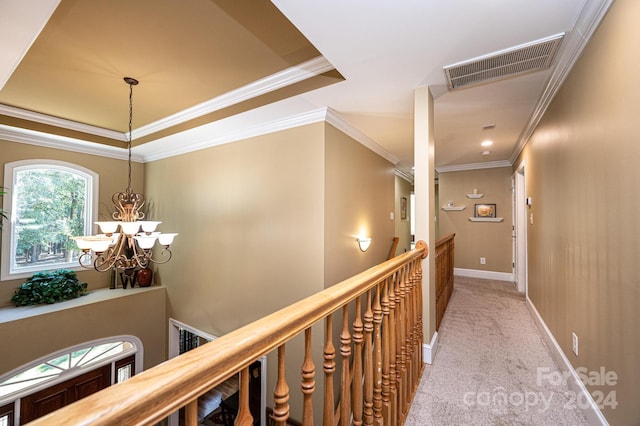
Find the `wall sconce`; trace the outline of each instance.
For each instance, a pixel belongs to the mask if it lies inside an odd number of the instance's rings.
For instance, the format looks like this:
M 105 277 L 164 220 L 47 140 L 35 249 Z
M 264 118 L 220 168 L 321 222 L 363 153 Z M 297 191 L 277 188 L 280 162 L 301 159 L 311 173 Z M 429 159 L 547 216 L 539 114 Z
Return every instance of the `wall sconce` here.
M 363 237 L 358 237 L 357 240 L 359 247 L 362 252 L 366 252 L 366 251 L 369 247 L 371 243 L 371 238 Z

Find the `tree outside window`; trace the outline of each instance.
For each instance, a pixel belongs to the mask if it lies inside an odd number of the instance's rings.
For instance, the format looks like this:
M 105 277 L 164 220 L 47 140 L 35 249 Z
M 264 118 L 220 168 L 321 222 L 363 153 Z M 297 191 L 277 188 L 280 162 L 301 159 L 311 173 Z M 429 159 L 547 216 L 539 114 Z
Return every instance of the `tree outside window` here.
M 11 206 L 8 211 L 10 217 L 11 231 L 3 233 L 3 279 L 5 279 L 5 247 L 6 233 L 10 237 L 8 265 L 13 279 L 16 275 L 25 272 L 27 277 L 36 271 L 63 268 L 73 268 L 78 265 L 78 251 L 75 243 L 70 237 L 91 234 L 93 195 L 93 176 L 77 166 L 57 162 L 43 163 L 30 163 L 25 165 L 7 164 L 11 170 L 11 185 L 6 184 L 8 194 L 4 197 L 10 199 Z M 5 183 L 9 172 L 5 170 Z

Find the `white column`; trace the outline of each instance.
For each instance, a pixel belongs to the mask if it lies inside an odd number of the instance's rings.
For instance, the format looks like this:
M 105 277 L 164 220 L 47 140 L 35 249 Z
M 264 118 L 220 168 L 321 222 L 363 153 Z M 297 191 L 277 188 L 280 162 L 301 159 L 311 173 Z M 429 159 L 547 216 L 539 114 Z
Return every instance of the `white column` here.
M 434 131 L 433 97 L 428 87 L 422 87 L 415 90 L 414 95 L 414 164 L 415 222 L 415 239 L 427 242 L 429 249 L 429 256 L 423 260 L 423 318 L 424 344 L 428 345 L 435 342 L 435 261 L 435 202 Z M 428 346 L 430 350 L 436 350 Z

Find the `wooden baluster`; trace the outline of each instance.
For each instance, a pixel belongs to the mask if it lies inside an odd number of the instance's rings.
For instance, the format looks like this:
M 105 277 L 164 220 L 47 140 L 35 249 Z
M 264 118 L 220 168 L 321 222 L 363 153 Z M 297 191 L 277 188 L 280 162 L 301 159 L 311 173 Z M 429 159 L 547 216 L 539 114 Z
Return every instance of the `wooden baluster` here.
M 415 322 L 414 313 L 414 301 L 412 296 L 415 285 L 415 274 L 413 263 L 408 266 L 409 272 L 406 289 L 407 325 L 407 397 L 407 401 L 405 407 L 405 413 L 408 412 L 410 401 L 414 388 L 414 371 L 416 367 L 414 360 L 414 350 L 416 346 L 414 327 Z
M 323 426 L 335 426 L 334 413 L 334 386 L 333 375 L 335 371 L 335 349 L 332 340 L 333 340 L 332 321 L 332 316 L 331 314 L 326 317 L 325 341 L 324 354 L 324 360 L 323 367 L 325 374 L 324 405 L 323 406 Z
M 192 401 L 185 406 L 185 426 L 196 426 L 198 423 L 198 398 Z
M 286 423 L 289 417 L 289 412 L 290 408 L 288 403 L 289 399 L 289 388 L 286 379 L 286 371 L 285 344 L 283 344 L 278 347 L 278 360 L 277 381 L 274 393 L 274 401 L 275 405 L 273 411 L 273 417 L 276 426 L 286 426 Z
M 352 377 L 352 411 L 353 415 L 352 424 L 355 426 L 362 426 L 363 401 L 362 384 L 362 352 L 364 339 L 361 306 L 361 297 L 355 299 L 355 317 L 353 325 L 353 331 L 354 353 Z
M 396 365 L 396 349 L 397 345 L 396 330 L 396 312 L 395 289 L 400 275 L 397 271 L 391 280 L 388 293 L 389 307 L 389 362 L 390 395 L 391 407 L 390 413 L 391 425 L 398 425 L 397 410 L 398 405 L 397 402 L 398 395 L 397 388 Z
M 375 295 L 373 307 L 374 337 L 374 358 L 373 362 L 374 368 L 374 387 L 373 391 L 374 413 L 374 424 L 378 425 L 382 425 L 382 397 L 381 392 L 382 376 L 382 349 L 381 334 L 382 312 L 380 301 L 381 284 L 377 284 L 375 288 Z
M 422 285 L 422 278 L 418 261 L 415 262 L 414 283 L 412 294 L 414 321 L 414 364 L 416 368 L 414 379 L 414 389 L 418 387 L 419 378 L 423 368 L 422 359 L 422 337 L 420 331 L 420 320 L 421 316 L 420 314 L 421 308 L 419 301 L 420 286 Z
M 238 413 L 235 422 L 235 426 L 249 426 L 253 425 L 253 418 L 250 411 L 249 402 L 249 384 L 250 380 L 249 375 L 249 367 L 248 367 L 240 371 L 239 394 L 239 402 Z
M 364 316 L 365 345 L 364 348 L 364 405 L 363 416 L 365 426 L 373 425 L 373 369 L 372 336 L 374 327 L 373 326 L 373 313 L 371 305 L 371 289 L 367 294 L 366 310 Z
M 351 386 L 350 361 L 351 357 L 351 336 L 349 330 L 349 316 L 348 303 L 343 308 L 343 312 L 342 331 L 340 335 L 340 352 L 342 359 L 342 368 L 340 393 L 340 426 L 349 426 L 351 419 L 351 394 L 350 390 Z
M 419 278 L 417 292 L 418 314 L 418 334 L 419 342 L 422 343 L 424 339 L 423 326 L 423 313 L 422 315 L 423 307 L 422 291 L 423 281 L 423 276 L 422 265 L 420 260 L 416 260 L 418 268 Z M 424 362 L 423 359 L 423 353 L 421 349 L 419 352 L 419 357 L 420 365 L 422 366 Z
M 405 378 L 406 358 L 405 331 L 406 312 L 405 307 L 405 302 L 403 297 L 404 289 L 404 281 L 406 277 L 406 267 L 402 267 L 396 291 L 397 332 L 396 336 L 397 340 L 396 367 L 396 371 L 398 391 L 398 419 L 401 419 L 403 412 L 404 402 L 406 398 Z
M 301 370 L 302 383 L 301 387 L 303 395 L 303 416 L 302 423 L 306 426 L 313 426 L 313 405 L 312 396 L 315 390 L 315 366 L 312 357 L 312 339 L 311 328 L 307 328 L 305 331 L 305 355 Z
M 410 386 L 408 375 L 409 360 L 410 356 L 408 343 L 410 339 L 409 328 L 409 313 L 408 292 L 410 272 L 409 266 L 408 265 L 404 267 L 405 273 L 401 282 L 402 316 L 402 335 L 401 358 L 402 362 L 401 366 L 402 380 L 402 388 L 403 398 L 402 405 L 400 406 L 403 417 L 406 413 L 406 408 L 409 402 Z
M 392 278 L 388 277 L 383 283 L 381 288 L 382 294 L 381 302 L 382 308 L 382 383 L 381 387 L 382 403 L 382 414 L 385 425 L 389 425 L 391 418 L 390 387 L 390 330 L 389 319 L 390 311 L 389 307 L 388 288 L 390 287 Z

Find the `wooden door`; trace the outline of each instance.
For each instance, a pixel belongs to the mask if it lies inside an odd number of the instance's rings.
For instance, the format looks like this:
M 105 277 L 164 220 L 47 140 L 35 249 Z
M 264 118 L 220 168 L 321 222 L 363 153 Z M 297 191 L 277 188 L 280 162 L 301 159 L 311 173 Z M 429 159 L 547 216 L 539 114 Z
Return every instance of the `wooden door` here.
M 30 395 L 21 399 L 20 416 L 20 424 L 24 424 L 58 409 L 107 387 L 111 385 L 111 363 L 104 366 L 50 387 Z

